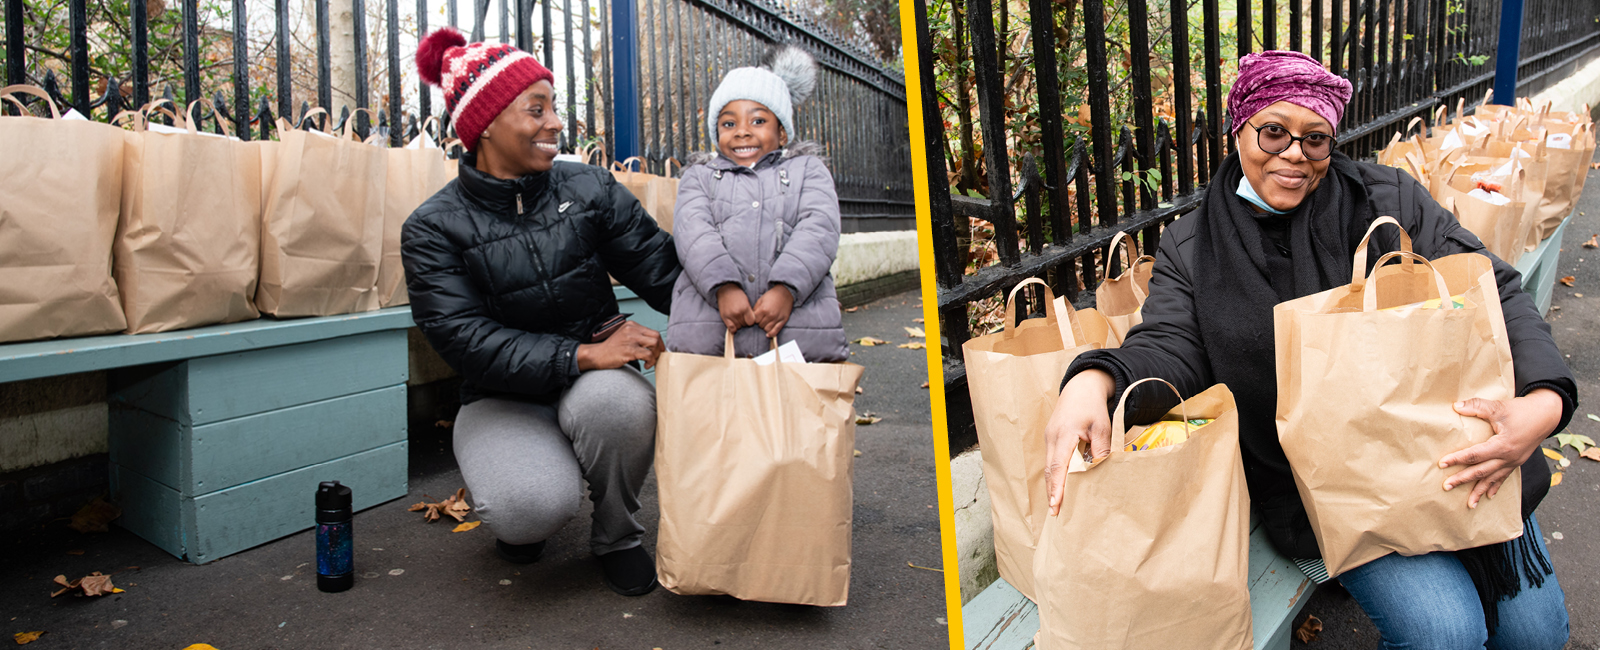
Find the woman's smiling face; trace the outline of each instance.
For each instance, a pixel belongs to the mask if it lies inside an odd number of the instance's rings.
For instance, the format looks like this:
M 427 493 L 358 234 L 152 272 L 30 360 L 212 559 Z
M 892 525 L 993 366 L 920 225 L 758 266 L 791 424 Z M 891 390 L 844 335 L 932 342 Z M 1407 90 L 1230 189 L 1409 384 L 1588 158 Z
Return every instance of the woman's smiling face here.
M 776 117 L 766 106 L 751 100 L 736 100 L 725 105 L 718 116 L 718 146 L 720 153 L 739 165 L 750 167 L 768 153 L 787 144 L 787 135 Z
M 1312 110 L 1282 100 L 1266 107 L 1250 118 L 1238 133 L 1237 142 L 1244 174 L 1259 196 L 1275 210 L 1288 211 L 1298 207 L 1317 187 L 1327 172 L 1332 157 L 1314 161 L 1305 156 L 1303 142 L 1292 142 L 1285 150 L 1275 154 L 1264 151 L 1260 146 L 1261 130 L 1275 126 L 1285 129 L 1293 136 L 1301 137 L 1315 133 L 1331 135 L 1334 127 Z
M 555 94 L 550 82 L 541 80 L 526 89 L 506 107 L 484 131 L 478 143 L 480 161 L 487 163 L 489 173 L 501 178 L 514 178 L 537 172 L 549 171 L 558 152 L 559 137 L 564 125 L 555 110 Z

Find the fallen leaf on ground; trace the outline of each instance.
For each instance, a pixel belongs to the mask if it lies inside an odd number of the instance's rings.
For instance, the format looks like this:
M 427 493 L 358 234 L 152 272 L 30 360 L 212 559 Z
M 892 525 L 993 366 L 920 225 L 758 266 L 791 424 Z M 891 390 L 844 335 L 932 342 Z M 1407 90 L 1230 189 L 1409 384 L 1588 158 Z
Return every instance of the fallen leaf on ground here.
M 208 644 L 202 643 L 196 643 L 181 649 L 184 650 L 217 650 L 216 648 Z
M 936 572 L 943 573 L 942 569 L 930 567 L 920 566 L 910 562 L 907 562 L 908 567 L 930 571 Z
M 1551 487 L 1559 486 L 1562 481 L 1563 472 L 1556 472 L 1552 474 L 1550 483 Z
M 1588 240 L 1582 243 L 1582 247 L 1591 249 L 1600 248 L 1600 234 L 1595 234 Z
M 864 394 L 864 392 L 863 388 L 858 386 L 855 390 L 855 394 Z
M 862 413 L 857 415 L 856 420 L 856 424 L 861 425 L 870 425 L 883 420 L 882 418 L 874 415 L 869 412 L 867 413 Z
M 471 522 L 466 522 L 458 525 L 451 531 L 455 533 L 470 531 L 481 525 L 482 521 L 475 521 Z
M 903 327 L 909 337 L 924 338 L 926 337 L 924 330 L 920 328 L 908 327 Z
M 923 318 L 915 318 L 914 317 L 913 322 L 921 324 L 925 322 Z
M 857 307 L 850 307 L 845 309 L 844 311 L 849 312 L 855 312 L 859 310 L 859 306 L 855 306 Z
M 66 553 L 67 555 L 80 556 L 84 554 L 84 551 L 80 549 L 67 550 Z
M 453 420 L 438 420 L 435 424 L 435 428 L 449 428 L 453 427 Z
M 69 582 L 64 575 L 58 575 L 54 582 L 64 587 L 50 594 L 53 598 L 69 591 L 78 590 L 82 596 L 98 596 L 110 593 L 119 593 L 123 590 L 116 589 L 111 581 L 111 577 L 96 571 L 89 575 Z
M 1323 624 L 1316 616 L 1308 615 L 1307 619 L 1298 627 L 1295 633 L 1295 637 L 1303 643 L 1309 643 L 1317 638 L 1320 633 L 1323 629 Z
M 1541 451 L 1548 457 L 1553 460 L 1562 460 L 1564 457 L 1559 451 L 1544 447 L 1541 447 Z
M 108 532 L 108 524 L 121 515 L 120 508 L 98 497 L 81 508 L 72 516 L 69 527 L 76 531 L 83 533 L 101 533 Z
M 465 488 L 460 488 L 454 495 L 438 503 L 429 503 L 425 501 L 413 505 L 407 510 L 412 512 L 425 511 L 424 516 L 426 522 L 438 521 L 442 516 L 450 516 L 459 522 L 464 521 L 466 517 L 471 511 L 471 506 L 465 502 Z M 425 499 L 432 498 L 424 495 Z
M 1600 169 L 1600 163 L 1591 163 L 1591 169 Z
M 1587 449 L 1595 446 L 1594 440 L 1584 435 L 1564 432 L 1556 434 L 1556 439 L 1559 446 L 1570 446 L 1580 453 Z
M 44 632 L 42 631 L 32 631 L 30 632 L 22 632 L 14 634 L 14 640 L 17 645 L 23 645 L 37 640 Z
M 1570 287 L 1574 286 L 1575 280 L 1575 276 L 1569 276 L 1571 275 L 1560 278 L 1560 283 L 1566 286 Z
M 853 451 L 853 457 L 860 457 L 862 456 L 862 452 L 858 449 L 857 449 Z
M 870 347 L 887 344 L 887 341 L 868 336 L 856 340 L 855 342 L 866 347 Z
M 1558 468 L 1565 469 L 1571 465 L 1571 460 L 1564 457 L 1557 462 Z
M 926 345 L 921 342 L 909 342 L 911 343 L 902 344 L 896 347 L 902 348 L 909 349 L 925 349 Z
M 1588 419 L 1600 422 L 1600 416 L 1596 416 L 1595 414 L 1585 414 Z
M 1585 297 L 1584 296 L 1584 294 L 1580 293 L 1573 293 L 1574 297 L 1579 298 Z
M 1593 461 L 1600 462 L 1600 448 L 1591 448 L 1579 453 L 1581 458 L 1582 457 Z
M 929 388 L 929 382 L 924 381 L 920 386 L 921 389 L 925 389 Z

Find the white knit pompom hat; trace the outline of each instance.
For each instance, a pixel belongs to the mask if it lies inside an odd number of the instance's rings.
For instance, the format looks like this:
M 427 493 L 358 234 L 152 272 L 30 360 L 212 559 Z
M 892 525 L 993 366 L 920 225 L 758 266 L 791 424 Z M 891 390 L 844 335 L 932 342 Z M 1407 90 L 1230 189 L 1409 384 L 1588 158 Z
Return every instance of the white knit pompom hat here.
M 807 99 L 815 89 L 816 73 L 815 60 L 801 48 L 790 45 L 774 51 L 761 66 L 736 68 L 728 72 L 711 97 L 707 114 L 708 131 L 714 143 L 718 136 L 718 117 L 723 108 L 732 101 L 751 100 L 761 104 L 773 112 L 790 139 L 797 138 L 793 120 L 793 109 Z

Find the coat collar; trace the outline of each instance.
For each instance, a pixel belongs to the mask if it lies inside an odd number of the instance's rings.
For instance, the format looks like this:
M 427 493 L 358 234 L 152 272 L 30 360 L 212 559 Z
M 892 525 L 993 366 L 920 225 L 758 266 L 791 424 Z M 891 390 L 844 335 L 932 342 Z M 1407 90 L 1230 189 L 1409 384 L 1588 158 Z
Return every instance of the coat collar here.
M 475 168 L 476 153 L 467 153 L 460 158 L 458 178 L 465 195 L 485 210 L 497 213 L 514 212 L 525 214 L 533 210 L 536 199 L 544 193 L 549 183 L 550 172 L 536 173 L 510 180 L 499 179 Z M 523 210 L 517 210 L 519 196 Z

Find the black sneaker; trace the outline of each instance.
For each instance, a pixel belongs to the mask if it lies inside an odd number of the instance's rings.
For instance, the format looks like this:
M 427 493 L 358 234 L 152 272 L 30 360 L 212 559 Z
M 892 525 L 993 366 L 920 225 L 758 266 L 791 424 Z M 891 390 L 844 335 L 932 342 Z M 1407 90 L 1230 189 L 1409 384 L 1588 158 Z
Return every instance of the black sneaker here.
M 640 596 L 650 593 L 657 586 L 655 561 L 652 556 L 641 546 L 617 551 L 597 556 L 603 568 L 605 584 L 616 593 L 626 596 Z
M 541 541 L 529 544 L 510 544 L 496 539 L 496 551 L 498 555 L 507 561 L 516 564 L 531 564 L 539 560 L 546 545 L 546 541 Z

